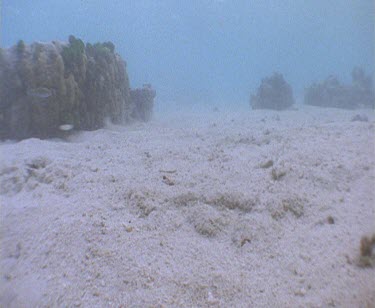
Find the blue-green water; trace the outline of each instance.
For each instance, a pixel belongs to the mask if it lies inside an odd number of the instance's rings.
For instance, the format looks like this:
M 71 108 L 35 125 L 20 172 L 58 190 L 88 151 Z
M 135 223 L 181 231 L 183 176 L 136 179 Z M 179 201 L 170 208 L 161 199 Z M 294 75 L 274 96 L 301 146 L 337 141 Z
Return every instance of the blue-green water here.
M 334 73 L 345 82 L 350 82 L 350 73 L 354 66 L 361 66 L 369 73 L 374 73 L 374 2 L 370 0 L 297 1 L 204 0 L 161 0 L 111 0 L 107 1 L 95 0 L 58 0 L 52 1 L 2 0 L 1 46 L 8 47 L 22 39 L 27 43 L 35 41 L 65 40 L 71 34 L 91 42 L 112 40 L 116 49 L 127 62 L 132 88 L 147 82 L 152 84 L 158 93 L 158 104 L 177 101 L 185 103 L 221 103 L 248 104 L 250 92 L 254 91 L 263 77 L 279 71 L 293 87 L 297 101 L 301 101 L 305 87 Z

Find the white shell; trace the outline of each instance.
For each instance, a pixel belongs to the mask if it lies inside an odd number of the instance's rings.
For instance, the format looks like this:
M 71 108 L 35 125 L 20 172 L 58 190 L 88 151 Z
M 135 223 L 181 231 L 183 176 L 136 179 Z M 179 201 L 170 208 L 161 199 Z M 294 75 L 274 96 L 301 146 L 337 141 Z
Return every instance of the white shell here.
M 62 124 L 64 125 L 60 125 L 59 128 L 60 130 L 64 131 L 68 131 L 72 129 L 73 129 L 74 126 L 71 124 Z

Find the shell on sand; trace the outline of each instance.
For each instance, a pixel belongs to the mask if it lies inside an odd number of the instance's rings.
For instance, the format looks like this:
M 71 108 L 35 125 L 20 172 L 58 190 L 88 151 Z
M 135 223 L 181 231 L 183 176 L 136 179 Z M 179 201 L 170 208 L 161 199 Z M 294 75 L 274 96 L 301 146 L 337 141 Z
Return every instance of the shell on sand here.
M 44 87 L 41 87 L 37 88 L 31 88 L 27 90 L 27 95 L 32 97 L 41 98 L 47 98 L 53 95 L 53 90 Z
M 59 128 L 60 130 L 65 131 L 69 131 L 73 129 L 75 127 L 71 124 L 62 124 L 64 125 L 60 125 Z

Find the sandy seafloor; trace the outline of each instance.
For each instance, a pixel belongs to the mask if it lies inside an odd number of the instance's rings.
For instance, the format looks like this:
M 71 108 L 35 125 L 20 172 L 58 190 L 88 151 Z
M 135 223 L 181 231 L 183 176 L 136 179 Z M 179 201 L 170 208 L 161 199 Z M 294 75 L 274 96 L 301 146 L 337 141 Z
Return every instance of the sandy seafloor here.
M 217 112 L 182 112 L 158 113 L 150 123 L 136 123 L 125 127 L 109 125 L 106 129 L 78 133 L 64 141 L 32 139 L 0 143 L 1 225 L 1 267 L 0 307 L 319 307 L 375 307 L 375 269 L 357 266 L 360 238 L 375 232 L 375 124 L 373 111 L 366 110 L 352 111 L 299 106 L 299 110 L 281 112 L 244 110 L 230 111 L 222 108 Z M 365 122 L 350 120 L 357 114 L 366 114 L 369 120 Z M 274 163 L 272 167 L 263 166 L 270 160 Z

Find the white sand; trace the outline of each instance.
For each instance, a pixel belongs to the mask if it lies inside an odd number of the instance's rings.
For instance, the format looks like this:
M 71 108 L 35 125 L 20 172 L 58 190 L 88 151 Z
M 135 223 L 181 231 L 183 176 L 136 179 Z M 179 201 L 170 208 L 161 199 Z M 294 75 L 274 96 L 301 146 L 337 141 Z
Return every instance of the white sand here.
M 151 123 L 123 127 L 113 126 L 96 131 L 77 134 L 68 141 L 28 139 L 17 143 L 5 142 L 0 144 L 1 224 L 1 272 L 0 307 L 60 306 L 103 307 L 295 307 L 375 307 L 375 269 L 357 267 L 360 237 L 375 232 L 374 200 L 375 166 L 374 114 L 370 111 L 350 111 L 301 107 L 299 111 L 267 112 L 246 110 L 237 113 L 225 110 L 209 113 L 156 115 Z M 369 122 L 352 122 L 351 118 L 357 113 L 369 116 Z M 286 175 L 274 181 L 271 174 L 273 167 L 278 175 L 284 171 Z M 260 168 L 270 159 L 275 165 L 269 168 Z M 334 220 L 333 225 L 327 221 L 330 215 Z

